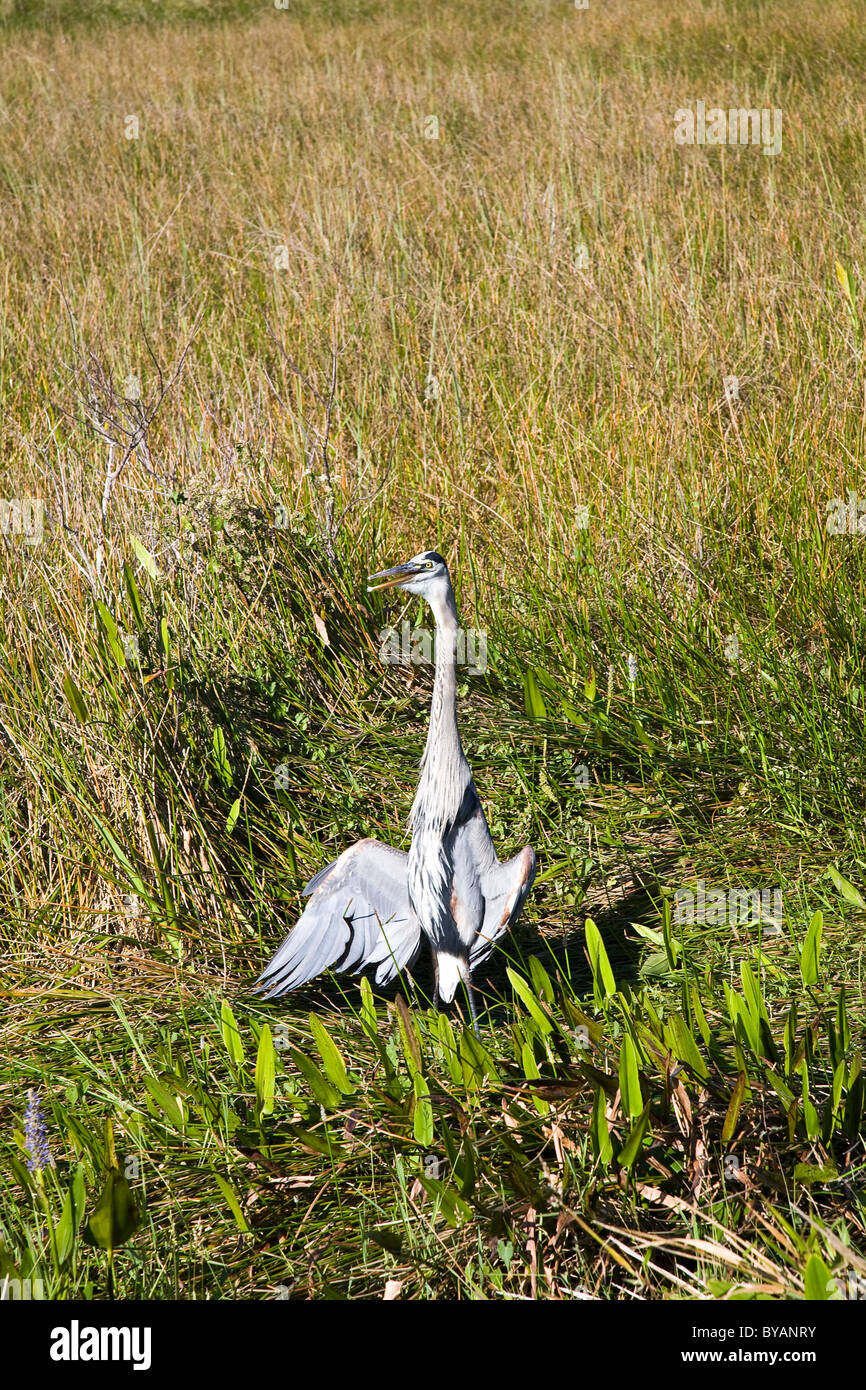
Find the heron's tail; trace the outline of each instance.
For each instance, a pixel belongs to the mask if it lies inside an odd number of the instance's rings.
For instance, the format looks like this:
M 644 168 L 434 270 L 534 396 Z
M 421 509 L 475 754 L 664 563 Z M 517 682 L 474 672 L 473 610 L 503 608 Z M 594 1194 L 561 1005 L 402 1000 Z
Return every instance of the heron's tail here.
M 444 1003 L 452 1002 L 461 982 L 472 983 L 467 959 L 460 956 L 440 951 L 437 955 L 438 977 L 438 990 L 440 999 Z

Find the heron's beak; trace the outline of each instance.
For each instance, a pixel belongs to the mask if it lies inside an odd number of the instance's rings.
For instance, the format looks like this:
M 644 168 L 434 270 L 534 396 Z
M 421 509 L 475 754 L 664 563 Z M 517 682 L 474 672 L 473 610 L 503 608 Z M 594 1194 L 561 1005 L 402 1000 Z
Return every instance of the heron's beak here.
M 409 563 L 404 563 L 391 568 L 368 576 L 368 593 L 383 589 L 398 586 L 421 571 L 419 567 Z M 373 584 L 369 581 L 383 581 Z

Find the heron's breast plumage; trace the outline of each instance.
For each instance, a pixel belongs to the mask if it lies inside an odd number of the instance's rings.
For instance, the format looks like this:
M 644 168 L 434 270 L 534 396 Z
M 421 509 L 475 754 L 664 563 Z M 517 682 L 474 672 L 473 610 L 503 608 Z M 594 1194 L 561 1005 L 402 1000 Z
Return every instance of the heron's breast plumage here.
M 408 888 L 410 903 L 434 949 L 465 953 L 469 951 L 483 922 L 484 902 L 480 879 L 480 866 L 476 843 L 479 826 L 486 826 L 477 793 L 470 777 L 453 820 L 445 825 L 420 817 L 414 829 L 408 860 Z

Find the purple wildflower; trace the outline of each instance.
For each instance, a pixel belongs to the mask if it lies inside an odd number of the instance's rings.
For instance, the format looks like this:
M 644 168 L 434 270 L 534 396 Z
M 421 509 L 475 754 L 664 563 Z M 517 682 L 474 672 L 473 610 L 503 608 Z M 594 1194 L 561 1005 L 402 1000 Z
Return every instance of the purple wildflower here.
M 38 1091 L 30 1089 L 28 1093 L 28 1101 L 25 1117 L 25 1145 L 29 1154 L 27 1165 L 31 1172 L 40 1172 L 54 1163 L 49 1144 L 47 1126 L 43 1115 Z

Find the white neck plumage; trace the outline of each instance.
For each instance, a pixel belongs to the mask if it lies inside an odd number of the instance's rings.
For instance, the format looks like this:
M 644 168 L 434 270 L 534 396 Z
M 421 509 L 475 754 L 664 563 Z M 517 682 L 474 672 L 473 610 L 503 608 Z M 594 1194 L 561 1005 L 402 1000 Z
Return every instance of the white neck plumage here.
M 435 676 L 427 741 L 422 762 L 422 772 L 411 816 L 412 830 L 442 828 L 453 821 L 460 807 L 471 774 L 462 749 L 457 720 L 457 684 L 456 680 L 458 617 L 453 592 L 449 587 L 445 597 L 431 599 L 431 606 L 436 621 Z

